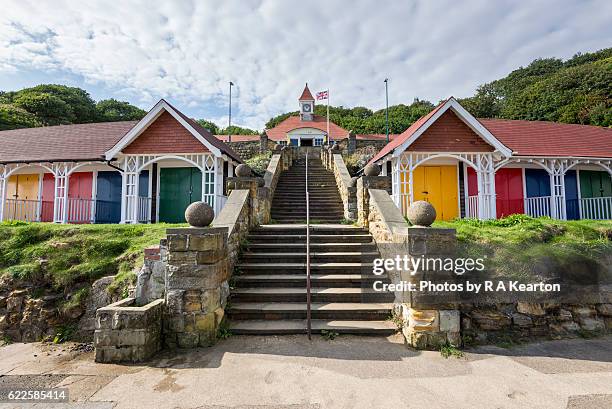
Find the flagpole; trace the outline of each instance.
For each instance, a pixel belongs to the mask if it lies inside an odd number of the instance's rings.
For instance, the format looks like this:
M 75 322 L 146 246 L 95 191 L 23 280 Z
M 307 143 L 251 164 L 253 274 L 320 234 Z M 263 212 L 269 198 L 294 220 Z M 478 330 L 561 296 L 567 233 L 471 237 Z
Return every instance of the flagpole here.
M 327 141 L 328 145 L 330 142 L 330 138 L 329 121 L 329 108 L 330 102 L 329 88 L 327 94 Z

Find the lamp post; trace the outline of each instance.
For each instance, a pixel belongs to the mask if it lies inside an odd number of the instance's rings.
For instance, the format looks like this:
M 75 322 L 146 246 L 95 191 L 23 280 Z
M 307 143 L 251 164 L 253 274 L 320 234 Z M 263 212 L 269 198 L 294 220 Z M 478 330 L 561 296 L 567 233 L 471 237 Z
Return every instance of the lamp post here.
M 228 142 L 231 142 L 231 109 L 232 107 L 231 102 L 232 90 L 232 86 L 234 85 L 232 81 L 230 81 L 229 84 L 229 108 L 228 127 L 228 131 L 229 133 L 228 138 Z
M 384 81 L 385 85 L 386 103 L 386 109 L 385 113 L 386 123 L 386 139 L 387 145 L 389 142 L 389 128 L 388 109 L 388 79 L 387 77 Z

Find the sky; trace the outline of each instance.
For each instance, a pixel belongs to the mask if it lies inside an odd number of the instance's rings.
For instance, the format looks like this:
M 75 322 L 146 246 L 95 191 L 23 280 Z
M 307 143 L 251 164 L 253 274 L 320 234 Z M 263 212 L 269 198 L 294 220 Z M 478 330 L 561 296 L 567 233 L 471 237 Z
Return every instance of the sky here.
M 389 77 L 389 104 L 410 103 L 416 97 L 436 102 L 449 96 L 464 97 L 472 95 L 478 85 L 500 78 L 540 57 L 569 58 L 577 52 L 588 52 L 612 46 L 612 0 L 506 1 L 502 0 L 350 1 L 229 0 L 219 1 L 59 1 L 0 0 L 0 90 L 14 90 L 43 83 L 58 83 L 85 88 L 95 100 L 113 98 L 128 101 L 147 110 L 164 97 L 191 117 L 209 119 L 222 126 L 227 126 L 229 80 L 235 83 L 232 93 L 232 123 L 261 130 L 269 118 L 284 112 L 298 109 L 297 99 L 307 81 L 313 92 L 330 89 L 331 105 L 362 106 L 377 109 L 385 107 L 384 79 Z

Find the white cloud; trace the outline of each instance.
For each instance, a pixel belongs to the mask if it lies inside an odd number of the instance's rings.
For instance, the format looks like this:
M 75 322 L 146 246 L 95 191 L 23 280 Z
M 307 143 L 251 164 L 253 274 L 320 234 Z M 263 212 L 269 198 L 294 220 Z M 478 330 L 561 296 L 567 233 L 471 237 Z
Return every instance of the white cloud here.
M 469 96 L 478 84 L 506 75 L 509 71 L 538 57 L 554 56 L 567 58 L 578 51 L 591 51 L 612 45 L 612 4 L 608 1 L 437 1 L 309 1 L 302 4 L 293 1 L 155 2 L 151 1 L 133 2 L 47 2 L 18 0 L 5 2 L 0 20 L 0 72 L 55 69 L 80 75 L 88 82 L 99 83 L 145 107 L 152 105 L 158 97 L 166 97 L 182 106 L 201 106 L 204 114 L 224 125 L 228 80 L 236 82 L 234 122 L 261 129 L 269 117 L 297 107 L 296 99 L 307 80 L 314 91 L 329 87 L 333 105 L 382 107 L 384 103 L 383 78 L 390 77 L 390 103 L 409 102 L 415 97 L 437 101 L 450 95 Z

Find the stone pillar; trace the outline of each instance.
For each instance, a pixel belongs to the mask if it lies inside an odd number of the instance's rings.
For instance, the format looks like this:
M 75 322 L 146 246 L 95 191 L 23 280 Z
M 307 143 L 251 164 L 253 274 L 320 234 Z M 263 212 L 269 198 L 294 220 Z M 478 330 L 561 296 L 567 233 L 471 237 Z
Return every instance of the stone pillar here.
M 402 331 L 409 345 L 419 349 L 436 349 L 441 345 L 449 344 L 459 347 L 461 343 L 460 330 L 460 313 L 458 309 L 458 292 L 434 292 L 412 291 L 403 298 L 410 301 L 396 306 L 396 312 L 400 314 L 404 322 Z M 407 253 L 411 258 L 440 259 L 444 260 L 455 256 L 457 244 L 455 229 L 441 229 L 428 227 L 414 226 L 408 228 L 407 243 Z M 412 282 L 418 287 L 420 282 L 425 281 L 436 283 L 456 283 L 458 278 L 452 271 L 433 271 L 421 268 L 417 270 L 403 274 L 402 281 Z
M 356 196 L 357 202 L 357 220 L 359 224 L 367 228 L 369 225 L 369 189 L 375 189 L 388 190 L 390 186 L 390 179 L 384 176 L 370 176 L 364 175 L 357 180 Z
M 356 150 L 357 146 L 356 141 L 356 134 L 352 131 L 350 131 L 348 137 L 348 141 L 347 152 L 349 155 L 353 154 Z
M 224 316 L 224 309 L 229 292 L 228 280 L 230 275 L 226 244 L 227 240 L 227 228 L 202 228 L 190 227 L 167 229 L 167 239 L 162 241 L 161 252 L 162 260 L 166 261 L 166 285 L 164 321 L 164 336 L 166 346 L 170 348 L 190 348 L 212 345 L 216 339 L 217 332 Z
M 249 211 L 250 211 L 248 219 L 250 228 L 260 224 L 265 224 L 269 222 L 271 200 L 269 188 L 264 187 L 264 178 L 248 176 L 250 177 L 239 177 L 227 178 L 227 183 L 228 197 L 232 190 L 249 190 Z M 287 154 L 287 152 L 283 152 L 283 156 Z
M 268 151 L 268 138 L 265 128 L 264 130 L 260 136 L 260 152 L 263 153 Z

